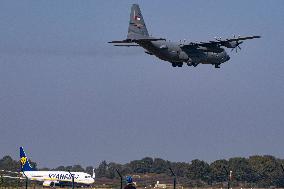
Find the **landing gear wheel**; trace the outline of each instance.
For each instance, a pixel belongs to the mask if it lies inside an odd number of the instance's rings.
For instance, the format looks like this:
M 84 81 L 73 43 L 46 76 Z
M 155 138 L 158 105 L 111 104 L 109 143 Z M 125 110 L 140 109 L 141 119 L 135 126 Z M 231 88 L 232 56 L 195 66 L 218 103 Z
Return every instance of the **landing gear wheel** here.
M 215 68 L 220 68 L 220 64 L 215 64 Z
M 172 67 L 176 67 L 178 65 L 176 63 L 172 63 Z
M 199 63 L 193 63 L 193 65 L 195 68 L 198 64 Z
M 183 63 L 178 63 L 178 67 L 182 67 Z

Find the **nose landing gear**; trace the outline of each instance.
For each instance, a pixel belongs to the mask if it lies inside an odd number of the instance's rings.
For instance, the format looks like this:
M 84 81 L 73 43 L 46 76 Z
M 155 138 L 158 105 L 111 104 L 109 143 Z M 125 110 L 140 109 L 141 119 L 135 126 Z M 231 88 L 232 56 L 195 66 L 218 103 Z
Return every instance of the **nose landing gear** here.
M 189 62 L 187 64 L 188 66 L 192 66 L 196 67 L 199 63 Z
M 215 64 L 215 68 L 220 68 L 220 64 Z

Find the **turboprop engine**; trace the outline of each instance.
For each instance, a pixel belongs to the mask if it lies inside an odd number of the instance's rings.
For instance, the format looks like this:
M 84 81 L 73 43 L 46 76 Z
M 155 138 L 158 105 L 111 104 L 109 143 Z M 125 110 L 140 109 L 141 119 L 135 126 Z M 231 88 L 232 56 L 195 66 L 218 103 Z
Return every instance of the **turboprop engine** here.
M 187 62 L 189 58 L 187 54 L 183 51 L 182 50 L 179 54 L 179 59 L 183 61 L 183 62 Z

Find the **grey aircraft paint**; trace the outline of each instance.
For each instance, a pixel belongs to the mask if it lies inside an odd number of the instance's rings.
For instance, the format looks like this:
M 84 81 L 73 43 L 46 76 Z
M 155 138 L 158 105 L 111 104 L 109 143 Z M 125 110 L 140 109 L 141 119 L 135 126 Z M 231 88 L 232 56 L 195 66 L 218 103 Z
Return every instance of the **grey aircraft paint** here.
M 242 49 L 238 46 L 245 40 L 249 39 L 260 38 L 260 36 L 239 37 L 225 40 L 217 39 L 214 41 L 194 43 L 187 43 L 169 42 L 162 38 L 158 38 L 150 37 L 143 18 L 139 5 L 133 4 L 131 8 L 130 19 L 128 30 L 127 39 L 120 41 L 112 41 L 108 43 L 113 43 L 117 46 L 124 46 L 128 47 L 135 46 L 141 46 L 146 50 L 145 53 L 150 55 L 154 55 L 162 60 L 166 61 L 171 63 L 173 67 L 182 67 L 183 63 L 185 63 L 189 66 L 193 66 L 195 67 L 199 64 L 210 64 L 215 66 L 215 68 L 220 68 L 221 64 L 226 62 L 231 59 L 223 47 L 234 49 L 237 51 L 237 49 Z

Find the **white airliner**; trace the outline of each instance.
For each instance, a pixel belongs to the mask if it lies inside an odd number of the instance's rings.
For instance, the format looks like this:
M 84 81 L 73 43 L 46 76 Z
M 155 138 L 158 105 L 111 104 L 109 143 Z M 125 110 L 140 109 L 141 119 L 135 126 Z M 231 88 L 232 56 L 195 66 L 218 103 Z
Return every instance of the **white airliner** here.
M 50 186 L 52 187 L 56 185 L 60 186 L 64 186 L 68 185 L 68 186 L 72 185 L 72 176 L 74 176 L 74 183 L 78 186 L 89 186 L 94 183 L 95 176 L 94 169 L 93 171 L 93 175 L 88 174 L 83 172 L 71 172 L 71 174 L 67 171 L 37 171 L 31 167 L 31 166 L 28 160 L 24 151 L 23 147 L 20 147 L 20 153 L 21 169 L 21 173 L 25 176 L 30 180 L 34 180 L 43 182 L 43 186 L 49 187 Z

